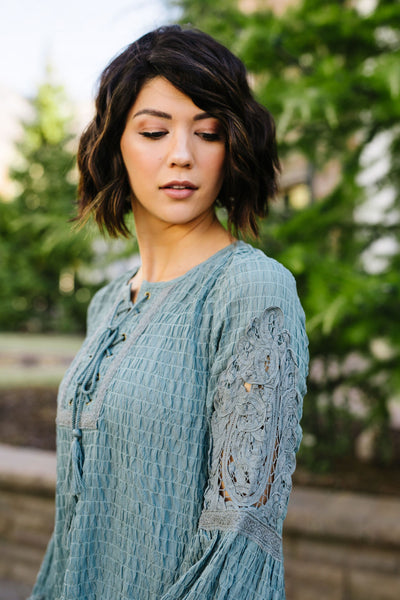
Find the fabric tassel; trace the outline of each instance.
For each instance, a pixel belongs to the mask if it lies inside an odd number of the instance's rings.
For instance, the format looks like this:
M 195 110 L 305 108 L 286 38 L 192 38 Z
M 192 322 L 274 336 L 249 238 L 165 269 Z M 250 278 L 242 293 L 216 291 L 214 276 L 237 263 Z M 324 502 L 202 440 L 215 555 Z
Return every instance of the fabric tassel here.
M 82 478 L 83 464 L 83 452 L 80 440 L 82 436 L 80 429 L 74 429 L 73 434 L 74 438 L 72 442 L 71 449 L 72 472 L 71 489 L 71 493 L 74 495 L 79 495 L 85 488 L 84 483 Z
M 63 492 L 66 494 L 70 494 L 73 496 L 78 496 L 85 488 L 85 486 L 82 478 L 83 464 L 83 450 L 80 442 L 81 434 L 81 429 L 74 429 L 73 434 L 74 438 L 71 445 L 69 461 L 66 473 L 66 478 L 63 485 Z

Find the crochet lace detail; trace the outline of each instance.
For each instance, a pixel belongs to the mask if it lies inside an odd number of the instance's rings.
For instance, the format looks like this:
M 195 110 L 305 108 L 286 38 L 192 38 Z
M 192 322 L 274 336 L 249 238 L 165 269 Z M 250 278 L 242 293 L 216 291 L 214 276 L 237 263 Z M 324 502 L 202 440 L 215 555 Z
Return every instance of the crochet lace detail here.
M 200 528 L 240 531 L 278 559 L 282 558 L 280 527 L 286 512 L 291 486 L 291 476 L 295 468 L 295 455 L 300 439 L 301 398 L 296 388 L 297 367 L 290 345 L 289 331 L 283 329 L 284 315 L 278 307 L 267 308 L 260 317 L 253 319 L 245 334 L 238 342 L 235 353 L 220 377 L 214 403 L 214 412 L 211 423 L 213 445 L 209 483 L 205 495 L 205 502 L 200 521 Z

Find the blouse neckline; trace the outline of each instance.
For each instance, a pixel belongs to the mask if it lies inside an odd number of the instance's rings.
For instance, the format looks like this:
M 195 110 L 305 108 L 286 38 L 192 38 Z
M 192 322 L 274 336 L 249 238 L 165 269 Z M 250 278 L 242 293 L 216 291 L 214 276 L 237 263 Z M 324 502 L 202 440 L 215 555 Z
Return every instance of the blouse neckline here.
M 192 275 L 201 270 L 233 251 L 237 247 L 246 244 L 240 240 L 236 240 L 210 256 L 187 271 L 183 274 L 175 278 L 169 280 L 152 282 L 145 280 L 142 281 L 141 287 L 137 296 L 135 303 L 132 303 L 131 298 L 131 290 L 130 281 L 138 271 L 139 267 L 133 272 L 130 272 L 125 283 L 128 301 L 135 305 L 144 297 L 169 287 L 174 286 L 184 280 L 189 279 Z

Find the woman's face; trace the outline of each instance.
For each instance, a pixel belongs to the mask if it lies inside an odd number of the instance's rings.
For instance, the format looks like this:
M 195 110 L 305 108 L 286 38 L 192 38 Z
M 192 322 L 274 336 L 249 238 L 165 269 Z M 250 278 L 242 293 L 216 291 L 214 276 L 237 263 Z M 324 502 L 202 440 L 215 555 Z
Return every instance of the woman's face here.
M 126 167 L 133 195 L 132 205 L 135 218 L 170 225 L 194 224 L 214 212 L 213 205 L 221 188 L 224 179 L 225 141 L 219 121 L 198 108 L 191 99 L 176 88 L 167 80 L 161 77 L 155 77 L 144 85 L 129 113 L 120 144 L 123 160 Z

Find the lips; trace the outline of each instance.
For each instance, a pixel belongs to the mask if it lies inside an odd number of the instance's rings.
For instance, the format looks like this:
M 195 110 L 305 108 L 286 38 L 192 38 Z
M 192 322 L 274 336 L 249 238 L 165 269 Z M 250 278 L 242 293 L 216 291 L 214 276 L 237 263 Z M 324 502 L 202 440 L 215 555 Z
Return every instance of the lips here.
M 199 187 L 189 181 L 185 180 L 175 180 L 169 182 L 163 186 L 160 187 L 160 190 L 169 198 L 174 201 L 181 201 L 190 199 L 195 193 L 198 188 Z
M 199 188 L 196 185 L 189 181 L 184 180 L 186 181 L 175 180 L 175 181 L 168 182 L 168 183 L 160 187 L 163 189 L 184 190 L 190 189 L 188 190 L 195 190 Z

